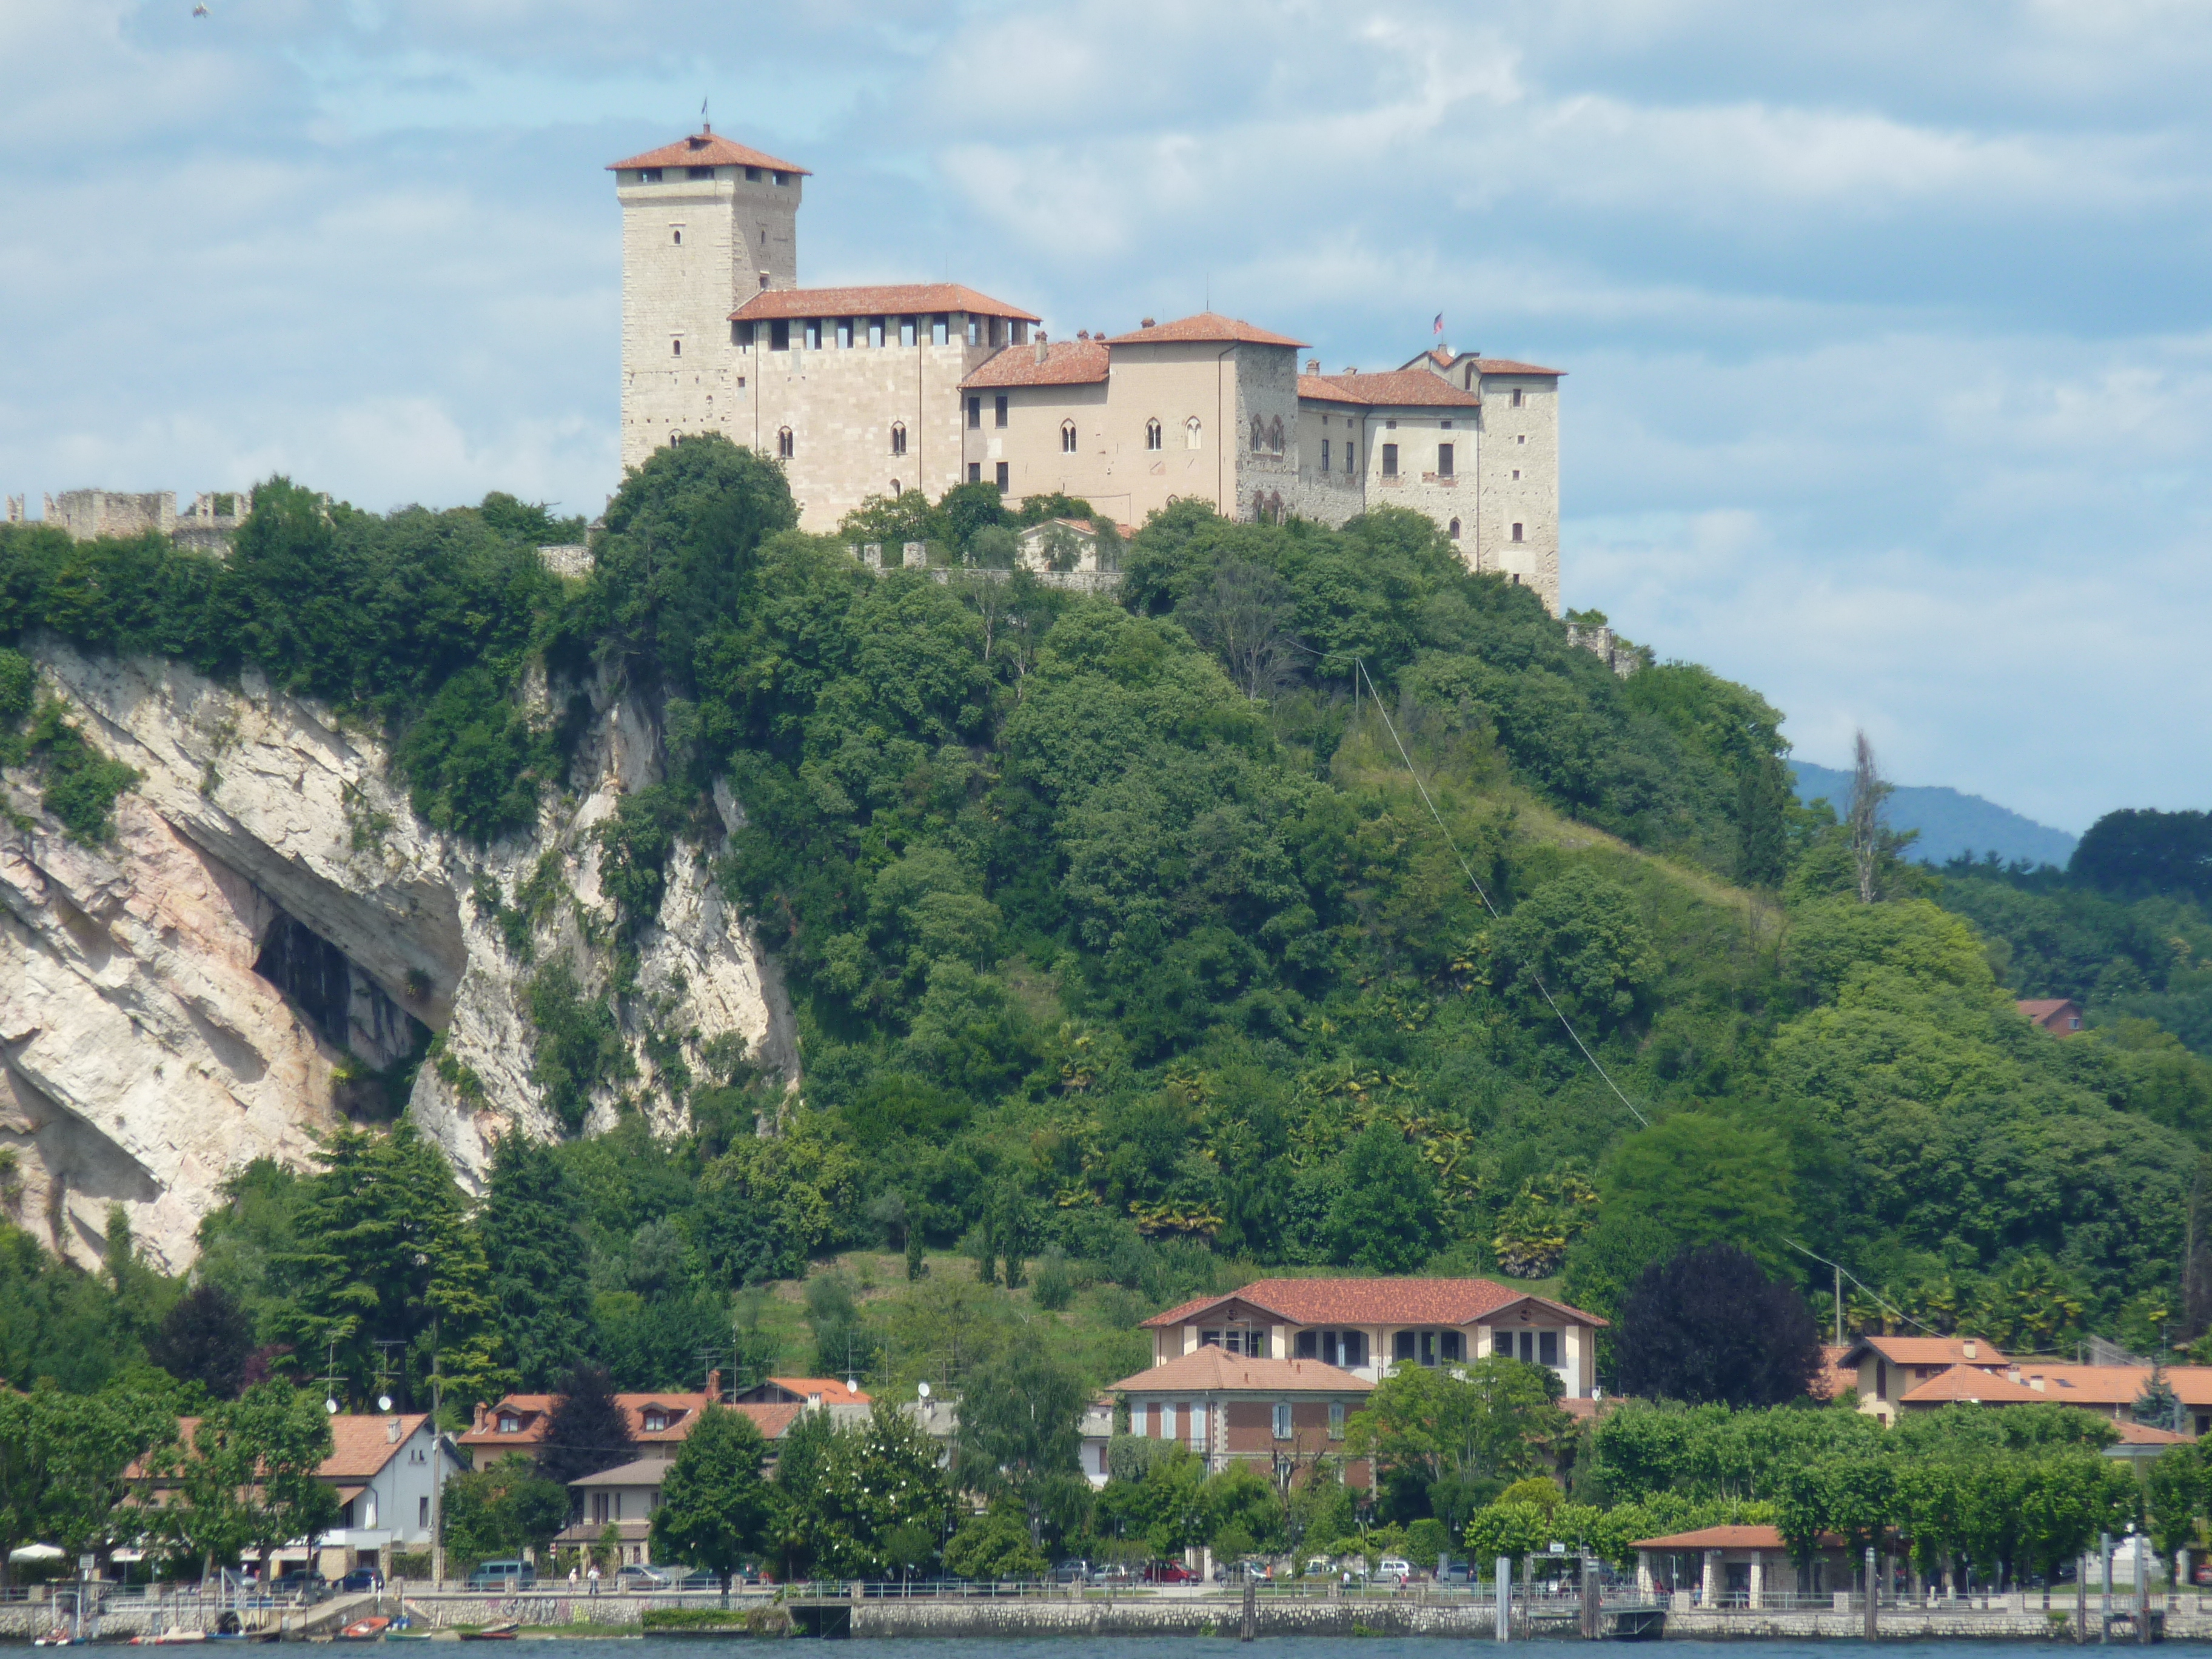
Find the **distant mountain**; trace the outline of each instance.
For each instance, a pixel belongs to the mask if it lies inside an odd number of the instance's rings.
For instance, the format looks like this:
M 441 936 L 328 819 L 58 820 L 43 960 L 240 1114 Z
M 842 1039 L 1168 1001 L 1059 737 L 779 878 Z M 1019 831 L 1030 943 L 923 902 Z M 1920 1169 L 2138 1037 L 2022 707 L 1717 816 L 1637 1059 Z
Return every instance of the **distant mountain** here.
M 1886 802 L 1885 817 L 1893 829 L 1921 832 L 1913 851 L 1922 861 L 1938 865 L 1963 850 L 1979 856 L 1993 849 L 2007 862 L 2018 859 L 2065 866 L 2078 838 L 1978 797 L 1946 787 L 1899 787 Z M 1848 807 L 1851 774 L 1797 760 L 1792 763 L 1799 797 L 1806 800 L 1825 797 L 1840 815 Z

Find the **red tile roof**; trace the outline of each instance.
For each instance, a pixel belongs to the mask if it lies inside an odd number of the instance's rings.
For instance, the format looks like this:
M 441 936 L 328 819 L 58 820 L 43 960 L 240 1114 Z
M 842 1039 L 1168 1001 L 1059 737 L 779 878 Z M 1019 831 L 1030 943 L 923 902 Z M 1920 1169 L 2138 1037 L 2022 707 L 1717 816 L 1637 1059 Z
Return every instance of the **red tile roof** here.
M 1109 354 L 1106 343 L 1096 339 L 1049 342 L 1044 362 L 1037 362 L 1035 344 L 1009 346 L 983 363 L 963 382 L 964 388 L 983 388 L 1103 383 L 1108 379 Z
M 1252 324 L 1208 311 L 1111 337 L 1106 343 L 1110 345 L 1183 342 L 1201 343 L 1240 343 L 1298 348 L 1309 343 L 1259 328 Z
M 2081 1012 L 2078 1004 L 2069 999 L 2021 1000 L 2016 1005 L 2019 1012 L 2033 1023 L 2046 1029 L 2056 1029 L 2052 1024 L 2062 1015 L 2069 1012 L 2075 1019 L 2079 1019 Z
M 960 284 L 937 283 L 831 288 L 767 289 L 752 295 L 730 316 L 732 320 L 751 321 L 778 319 L 960 313 L 995 316 L 1034 322 L 1036 315 Z
M 1954 1365 L 1911 1389 L 1899 1397 L 1899 1405 L 1931 1406 L 1949 1403 L 2011 1404 L 2039 1402 L 2047 1396 L 2004 1376 L 1963 1365 Z
M 607 165 L 606 170 L 626 170 L 685 166 L 744 166 L 789 173 L 809 174 L 810 170 L 731 141 L 708 130 L 636 156 Z
M 1785 1547 L 1778 1528 L 1770 1525 L 1736 1525 L 1712 1526 L 1683 1533 L 1632 1541 L 1631 1547 L 1641 1550 L 1759 1549 L 1779 1550 Z
M 1562 377 L 1567 371 L 1510 360 L 1476 358 L 1478 370 L 1484 375 L 1510 375 Z
M 1480 407 L 1480 398 L 1428 371 L 1414 369 L 1337 375 L 1299 375 L 1297 390 L 1301 399 L 1370 406 L 1428 407 Z
M 2107 1412 L 2128 1407 L 2140 1395 L 2153 1374 L 2150 1366 L 2089 1366 L 2023 1361 L 2006 1373 L 2030 1384 L 2039 1379 L 2045 1385 L 2037 1398 Z M 2212 1407 L 2212 1366 L 2184 1365 L 2166 1367 L 2164 1376 L 2179 1399 L 2190 1407 Z
M 2115 1424 L 2121 1444 L 2148 1444 L 2160 1445 L 2189 1443 L 2192 1437 L 2130 1421 L 2121 1421 Z
M 342 1413 L 331 1417 L 333 1449 L 316 1468 L 317 1479 L 335 1482 L 361 1482 L 373 1479 L 428 1420 L 428 1413 L 403 1413 L 392 1418 L 371 1414 Z M 179 1443 L 188 1450 L 193 1446 L 200 1417 L 181 1417 L 178 1422 Z M 135 1460 L 125 1470 L 126 1478 L 143 1479 L 148 1474 L 143 1460 Z M 396 1421 L 399 1427 L 394 1437 L 388 1425 Z
M 543 1442 L 556 1395 L 510 1395 L 483 1410 L 483 1427 L 473 1427 L 456 1437 L 457 1443 L 468 1447 L 532 1449 Z M 710 1401 L 703 1392 L 671 1391 L 667 1392 L 617 1394 L 615 1398 L 628 1417 L 634 1438 L 641 1444 L 679 1442 L 687 1436 L 700 1408 Z M 646 1409 L 657 1406 L 665 1409 L 671 1419 L 666 1429 L 648 1431 L 643 1425 Z M 522 1419 L 518 1433 L 502 1434 L 496 1426 L 501 1414 L 514 1414 Z
M 1271 1392 L 1367 1393 L 1375 1385 L 1351 1373 L 1315 1360 L 1260 1358 L 1231 1354 L 1218 1346 L 1208 1345 L 1109 1385 L 1114 1391 Z
M 763 1379 L 801 1397 L 802 1401 L 811 1396 L 818 1396 L 823 1405 L 869 1404 L 872 1398 L 865 1392 L 848 1386 L 844 1381 L 832 1377 L 771 1376 Z
M 2008 1362 L 2007 1357 L 1991 1343 L 1976 1338 L 1869 1335 L 1859 1337 L 1849 1350 L 1855 1364 L 1859 1349 L 1869 1348 L 1893 1364 L 1960 1365 L 2002 1369 Z
M 1200 1312 L 1240 1301 L 1297 1325 L 1401 1323 L 1464 1326 L 1523 1302 L 1561 1314 L 1571 1322 L 1602 1328 L 1607 1321 L 1559 1302 L 1537 1297 L 1482 1279 L 1378 1278 L 1375 1279 L 1316 1278 L 1261 1280 L 1226 1295 L 1195 1299 L 1142 1322 L 1146 1329 L 1192 1323 Z

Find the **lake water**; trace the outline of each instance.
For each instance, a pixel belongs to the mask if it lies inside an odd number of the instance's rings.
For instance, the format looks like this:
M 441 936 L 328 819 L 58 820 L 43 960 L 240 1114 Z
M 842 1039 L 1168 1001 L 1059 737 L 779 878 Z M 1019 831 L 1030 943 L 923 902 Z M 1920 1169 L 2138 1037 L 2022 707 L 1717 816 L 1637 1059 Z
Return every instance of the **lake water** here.
M 1100 1638 L 994 1638 L 982 1642 L 995 1655 L 1016 1655 L 1026 1650 L 1049 1650 L 1054 1659 L 1149 1659 L 1163 1649 L 1242 1656 L 1242 1659 L 1321 1659 L 1340 1651 L 1361 1659 L 1434 1659 L 1444 1646 L 1490 1648 L 1499 1644 L 1436 1638 L 1271 1638 L 1244 1644 L 1221 1637 Z M 1649 1650 L 1658 1659 L 1743 1659 L 1747 1646 L 1766 1659 L 1844 1659 L 1875 1653 L 1875 1644 L 1841 1640 L 1814 1642 L 1780 1639 L 1717 1643 L 1673 1640 L 1644 1650 L 1606 1644 L 1607 1652 Z M 751 1646 L 744 1638 L 578 1638 L 564 1643 L 562 1659 L 585 1659 L 592 1650 L 604 1650 L 607 1659 L 708 1659 L 708 1650 Z M 1969 1653 L 1987 1659 L 2050 1659 L 2051 1644 L 1969 1639 L 1946 1643 L 1880 1643 L 1881 1659 L 1905 1659 L 1938 1655 L 1953 1659 Z M 854 1645 L 865 1650 L 868 1659 L 947 1659 L 980 1644 L 977 1639 L 863 1638 Z M 1506 1645 L 1558 1650 L 1562 1640 Z

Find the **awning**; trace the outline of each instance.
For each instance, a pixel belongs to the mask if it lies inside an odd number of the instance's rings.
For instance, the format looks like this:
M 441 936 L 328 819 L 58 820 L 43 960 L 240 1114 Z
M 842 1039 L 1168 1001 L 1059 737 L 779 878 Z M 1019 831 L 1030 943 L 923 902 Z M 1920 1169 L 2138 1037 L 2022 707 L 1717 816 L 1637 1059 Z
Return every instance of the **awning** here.
M 9 1559 L 11 1562 L 24 1563 L 40 1562 L 64 1559 L 67 1553 L 58 1547 L 38 1542 L 21 1547 L 10 1552 Z

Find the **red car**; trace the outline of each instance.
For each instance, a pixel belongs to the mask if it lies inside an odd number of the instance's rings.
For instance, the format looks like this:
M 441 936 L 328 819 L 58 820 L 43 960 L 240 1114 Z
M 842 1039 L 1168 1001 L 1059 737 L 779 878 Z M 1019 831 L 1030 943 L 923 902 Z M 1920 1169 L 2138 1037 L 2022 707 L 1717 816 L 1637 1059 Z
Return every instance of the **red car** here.
M 1160 1583 L 1182 1583 L 1194 1582 L 1197 1575 L 1178 1561 L 1154 1562 L 1147 1567 L 1145 1577 L 1147 1582 Z

